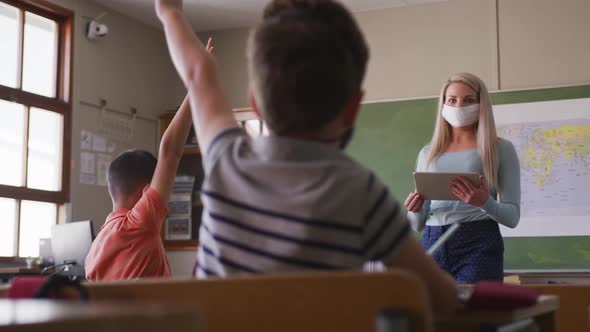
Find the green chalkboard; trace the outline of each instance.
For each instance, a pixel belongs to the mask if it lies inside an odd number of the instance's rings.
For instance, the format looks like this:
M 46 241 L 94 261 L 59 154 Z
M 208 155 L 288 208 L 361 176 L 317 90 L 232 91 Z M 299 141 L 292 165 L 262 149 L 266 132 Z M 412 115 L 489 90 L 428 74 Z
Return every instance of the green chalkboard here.
M 419 150 L 430 140 L 433 131 L 437 100 L 433 98 L 423 99 L 369 103 L 363 104 L 358 120 L 354 138 L 347 150 L 353 157 L 375 171 L 382 181 L 386 183 L 399 200 L 403 200 L 414 188 L 412 175 Z M 590 269 L 590 237 L 547 237 L 505 238 L 505 269 L 518 270 Z M 581 86 L 492 93 L 492 100 L 494 105 L 530 102 L 582 98 L 590 98 L 590 85 Z

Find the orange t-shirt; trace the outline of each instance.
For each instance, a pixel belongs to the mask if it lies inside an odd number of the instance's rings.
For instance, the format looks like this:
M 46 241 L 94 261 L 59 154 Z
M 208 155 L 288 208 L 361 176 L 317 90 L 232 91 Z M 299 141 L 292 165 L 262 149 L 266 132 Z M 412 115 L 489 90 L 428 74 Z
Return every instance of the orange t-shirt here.
M 155 277 L 165 277 L 171 275 L 170 269 L 160 234 L 161 227 L 167 215 L 167 208 L 160 196 L 153 188 L 147 187 L 144 191 L 142 197 L 131 210 L 125 209 L 116 210 L 109 215 L 92 245 L 85 262 L 86 278 L 93 281 L 103 281 Z

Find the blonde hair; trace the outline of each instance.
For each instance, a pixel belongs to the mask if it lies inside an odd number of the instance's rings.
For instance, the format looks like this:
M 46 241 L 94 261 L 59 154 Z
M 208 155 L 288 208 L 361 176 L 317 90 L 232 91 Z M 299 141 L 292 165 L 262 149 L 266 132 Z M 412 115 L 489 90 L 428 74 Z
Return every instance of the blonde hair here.
M 478 151 L 482 159 L 484 177 L 491 188 L 497 191 L 498 187 L 498 170 L 499 166 L 498 155 L 498 140 L 495 123 L 493 116 L 491 100 L 487 89 L 483 81 L 474 75 L 469 73 L 458 73 L 449 77 L 447 83 L 442 87 L 439 98 L 436 122 L 434 133 L 431 141 L 429 153 L 426 162 L 427 169 L 445 150 L 450 143 L 452 138 L 452 128 L 448 122 L 442 117 L 442 111 L 445 101 L 446 90 L 450 84 L 457 82 L 462 82 L 472 88 L 479 95 L 480 110 L 476 133 Z

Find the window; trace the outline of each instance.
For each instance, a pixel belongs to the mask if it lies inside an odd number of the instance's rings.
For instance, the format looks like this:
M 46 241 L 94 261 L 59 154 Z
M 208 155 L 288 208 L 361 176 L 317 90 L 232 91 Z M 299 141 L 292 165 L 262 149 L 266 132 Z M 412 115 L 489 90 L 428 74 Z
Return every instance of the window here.
M 258 116 L 255 112 L 249 109 L 238 109 L 234 111 L 234 115 L 240 126 L 243 127 L 248 134 L 253 137 L 264 136 L 268 135 L 268 129 L 265 124 Z
M 71 83 L 73 12 L 40 0 L 0 0 L 0 155 L 2 159 L 0 166 L 0 256 L 38 256 L 39 239 L 49 237 L 51 226 L 58 222 L 60 207 L 69 199 L 69 170 L 71 127 Z

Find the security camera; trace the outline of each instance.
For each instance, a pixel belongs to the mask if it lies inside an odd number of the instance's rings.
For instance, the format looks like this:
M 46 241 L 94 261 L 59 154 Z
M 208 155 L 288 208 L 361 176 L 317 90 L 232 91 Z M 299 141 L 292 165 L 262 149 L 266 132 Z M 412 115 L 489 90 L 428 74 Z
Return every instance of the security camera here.
M 87 37 L 90 40 L 95 40 L 102 37 L 106 36 L 108 33 L 108 28 L 105 24 L 101 24 L 96 21 L 97 20 L 93 20 L 88 24 Z

